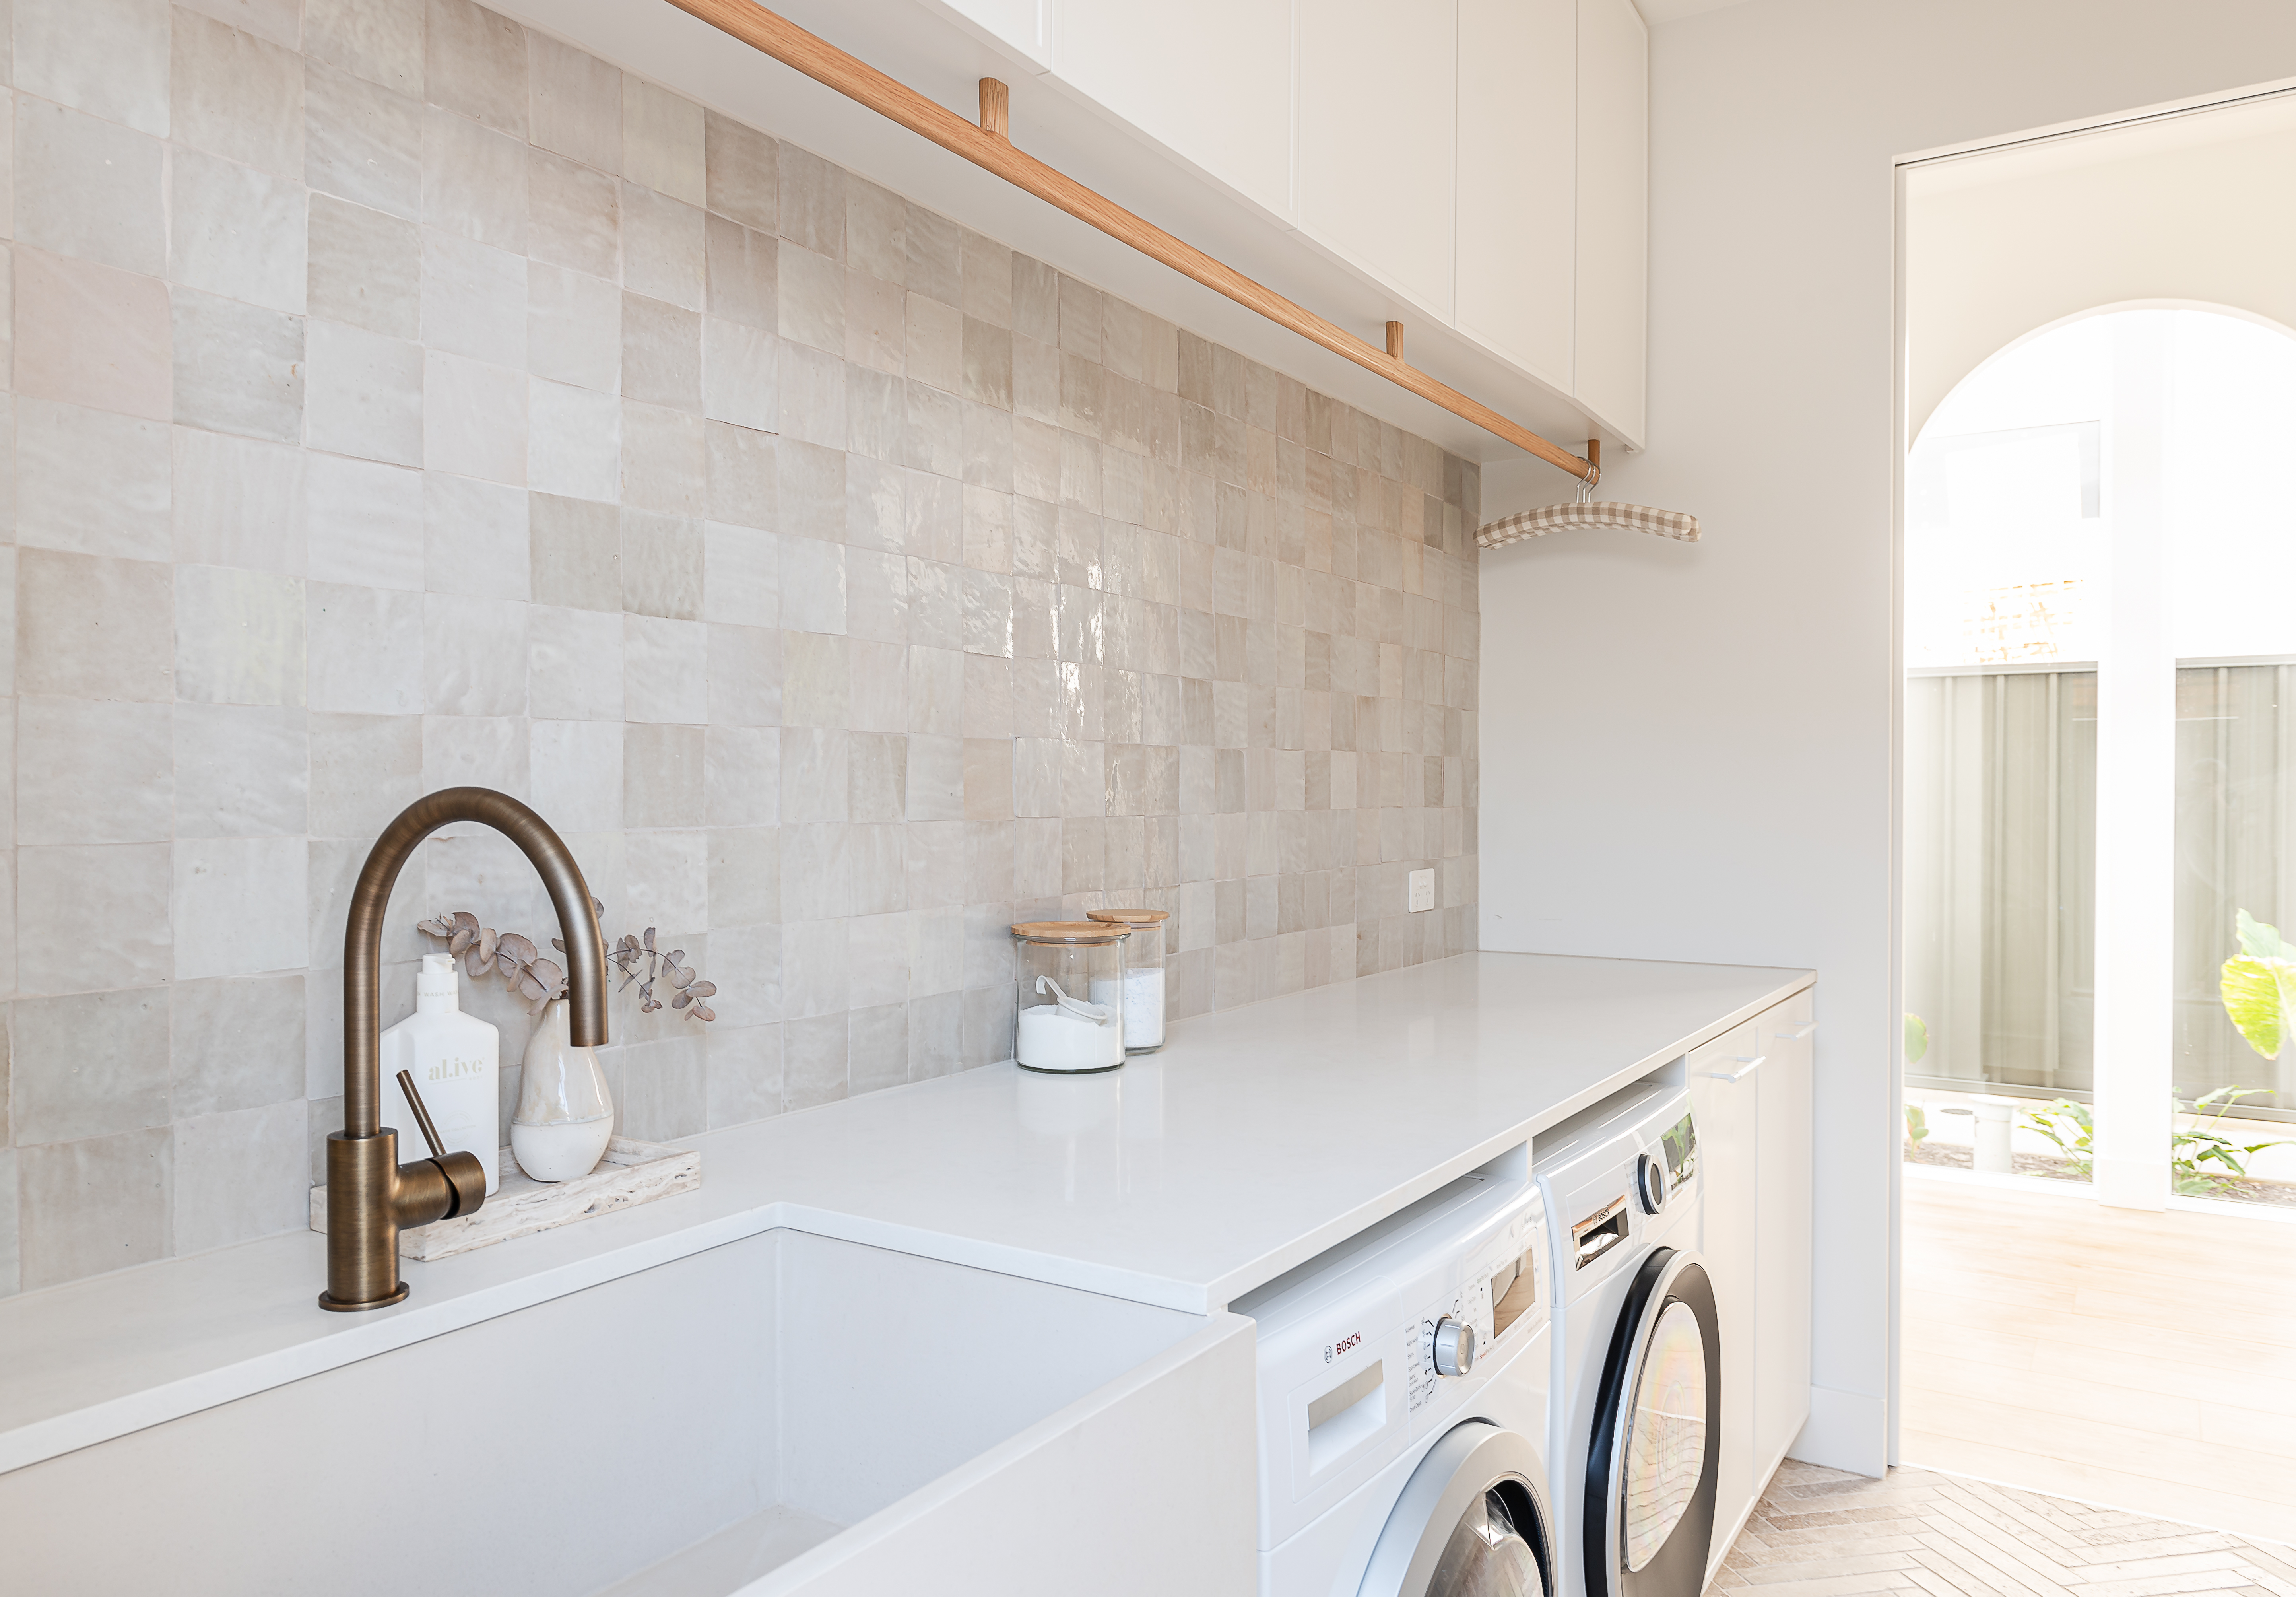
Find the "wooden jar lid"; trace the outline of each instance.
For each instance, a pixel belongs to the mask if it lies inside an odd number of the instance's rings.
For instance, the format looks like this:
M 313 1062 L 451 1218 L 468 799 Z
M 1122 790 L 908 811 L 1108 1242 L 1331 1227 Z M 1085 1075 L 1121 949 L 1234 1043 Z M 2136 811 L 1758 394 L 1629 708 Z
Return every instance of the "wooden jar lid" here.
M 1115 943 L 1129 935 L 1130 928 L 1087 920 L 1080 922 L 1049 921 L 1015 924 L 1011 927 L 1014 935 L 1029 941 L 1047 943 L 1090 945 Z
M 1119 924 L 1136 926 L 1158 925 L 1169 918 L 1168 910 L 1144 909 L 1107 909 L 1088 910 L 1088 918 L 1095 922 Z

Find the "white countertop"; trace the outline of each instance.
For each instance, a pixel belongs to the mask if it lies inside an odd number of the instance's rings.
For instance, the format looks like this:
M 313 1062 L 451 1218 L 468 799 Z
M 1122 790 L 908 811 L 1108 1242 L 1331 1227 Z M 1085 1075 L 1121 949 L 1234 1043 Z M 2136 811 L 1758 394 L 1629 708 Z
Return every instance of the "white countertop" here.
M 1166 1048 L 1103 1076 L 1057 1079 L 993 1066 L 701 1137 L 703 1186 L 641 1207 L 435 1263 L 404 1265 L 414 1291 L 403 1305 L 354 1316 L 320 1311 L 324 1239 L 299 1231 L 0 1300 L 0 1472 L 765 1231 L 784 1226 L 1183 1310 L 1206 1313 L 1811 983 L 1810 973 L 1767 968 L 1485 953 L 1468 955 L 1173 1024 Z

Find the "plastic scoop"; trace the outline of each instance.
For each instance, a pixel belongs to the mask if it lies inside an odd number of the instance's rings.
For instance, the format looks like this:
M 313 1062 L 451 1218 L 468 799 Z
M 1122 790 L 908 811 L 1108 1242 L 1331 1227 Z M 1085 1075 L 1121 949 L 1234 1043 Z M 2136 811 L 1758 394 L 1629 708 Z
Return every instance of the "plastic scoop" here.
M 1065 992 L 1051 975 L 1041 975 L 1037 978 L 1036 990 L 1040 994 L 1049 991 L 1062 1008 L 1096 1024 L 1105 1023 L 1112 1017 L 1112 1011 L 1109 1007 L 1073 998 Z

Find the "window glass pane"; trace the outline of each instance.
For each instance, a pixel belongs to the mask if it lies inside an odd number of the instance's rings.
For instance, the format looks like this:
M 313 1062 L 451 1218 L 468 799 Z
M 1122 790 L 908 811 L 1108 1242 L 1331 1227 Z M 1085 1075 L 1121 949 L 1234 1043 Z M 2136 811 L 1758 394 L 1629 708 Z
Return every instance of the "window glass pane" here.
M 2284 1049 L 2277 1061 L 2259 1055 L 2228 1017 L 2222 995 L 2223 964 L 2242 951 L 2235 924 L 2240 911 L 2277 929 L 2296 906 L 2288 878 L 2296 860 L 2292 827 L 2291 738 L 2296 737 L 2296 664 L 2183 667 L 2177 671 L 2177 839 L 2175 1093 L 2187 1102 L 2226 1088 L 2263 1089 L 2243 1104 L 2296 1109 L 2296 1050 Z
M 2296 1201 L 2296 1148 L 2257 1148 L 2296 1135 L 2296 1050 L 2280 1045 L 2248 1015 L 2251 1041 L 2226 1004 L 2226 966 L 2244 954 L 2238 921 L 2296 933 L 2296 500 L 2288 493 L 2289 439 L 2296 431 L 2296 338 L 2243 318 L 2185 310 L 2174 318 L 2169 438 L 2169 591 L 2177 656 L 2173 1091 L 2182 1107 L 2169 1173 L 2173 1190 L 2186 1195 L 2278 1203 Z M 2249 941 L 2260 949 L 2273 946 L 2272 931 L 2254 930 Z
M 2092 1084 L 2096 674 L 2090 671 L 1915 675 L 1907 683 L 1906 729 L 1906 1003 L 1926 1030 L 1926 1052 L 1906 1068 L 1915 1082 L 2007 1084 L 2085 1094 Z

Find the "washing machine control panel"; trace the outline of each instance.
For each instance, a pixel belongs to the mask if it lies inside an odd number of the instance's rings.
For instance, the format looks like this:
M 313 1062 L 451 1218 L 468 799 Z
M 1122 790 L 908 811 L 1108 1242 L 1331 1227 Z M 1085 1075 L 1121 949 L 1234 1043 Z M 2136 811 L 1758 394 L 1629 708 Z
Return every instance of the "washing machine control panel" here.
M 1529 1205 L 1470 1249 L 1459 1261 L 1449 1294 L 1423 1307 L 1416 1330 L 1407 1404 L 1414 1418 L 1442 1395 L 1445 1385 L 1472 1376 L 1476 1360 L 1491 1353 L 1501 1338 L 1522 1324 L 1530 1335 L 1546 1316 L 1544 1274 L 1548 1267 L 1541 1209 Z
M 1261 1469 L 1261 1547 L 1273 1547 L 1357 1488 L 1431 1428 L 1447 1424 L 1522 1351 L 1546 1314 L 1543 1199 L 1521 1173 L 1477 1173 L 1460 1180 L 1230 1305 L 1257 1321 Z
M 1463 1378 L 1472 1374 L 1476 1351 L 1493 1341 L 1489 1282 L 1487 1279 L 1464 1283 L 1447 1298 L 1423 1309 L 1415 1332 L 1408 1405 L 1414 1414 L 1438 1395 L 1438 1387 L 1447 1378 Z

